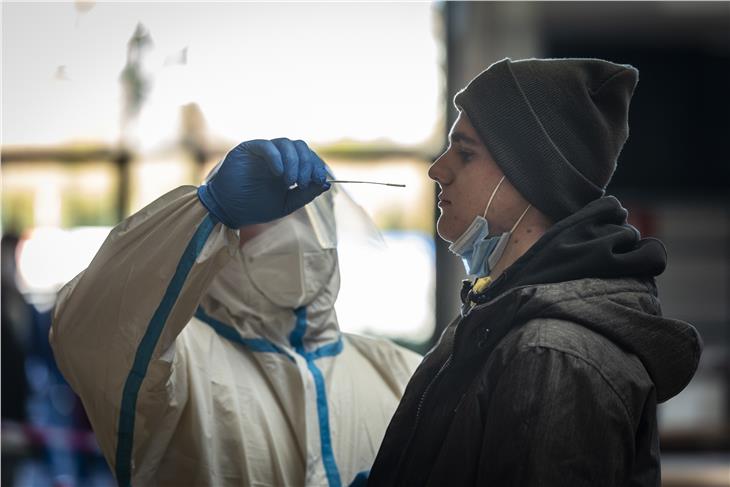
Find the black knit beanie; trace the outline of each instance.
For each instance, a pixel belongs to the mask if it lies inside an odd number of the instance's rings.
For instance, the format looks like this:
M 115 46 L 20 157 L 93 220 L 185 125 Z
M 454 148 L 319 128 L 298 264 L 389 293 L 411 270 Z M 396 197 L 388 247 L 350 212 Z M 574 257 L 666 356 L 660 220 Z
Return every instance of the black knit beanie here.
M 533 59 L 514 61 L 505 59 L 492 65 L 475 78 L 454 97 L 454 104 L 465 112 L 498 165 L 512 185 L 532 204 L 555 222 L 562 219 L 603 195 L 616 166 L 616 160 L 628 136 L 628 112 L 630 100 L 638 80 L 638 70 L 628 65 L 620 65 L 597 59 Z

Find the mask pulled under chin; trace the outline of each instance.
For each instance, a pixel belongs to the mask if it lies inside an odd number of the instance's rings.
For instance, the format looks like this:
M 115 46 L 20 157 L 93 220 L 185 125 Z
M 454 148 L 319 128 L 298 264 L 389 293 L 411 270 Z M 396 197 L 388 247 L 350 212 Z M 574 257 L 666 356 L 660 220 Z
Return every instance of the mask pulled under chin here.
M 467 274 L 471 277 L 489 275 L 505 250 L 512 232 L 505 232 L 500 235 L 488 237 L 489 231 L 488 221 L 483 217 L 478 215 L 462 235 L 449 246 L 450 251 L 461 257 Z
M 267 299 L 277 306 L 292 309 L 309 304 L 329 282 L 335 267 L 337 255 L 335 249 L 322 249 L 310 226 L 294 217 L 286 217 L 245 244 L 242 249 L 242 259 L 245 272 L 252 285 Z
M 478 277 L 490 275 L 492 271 L 503 255 L 512 234 L 520 223 L 532 205 L 528 205 L 509 231 L 501 234 L 489 237 L 489 225 L 486 218 L 488 211 L 495 196 L 505 179 L 504 174 L 492 192 L 482 216 L 477 215 L 467 229 L 449 246 L 449 250 L 461 257 L 467 273 L 471 277 Z

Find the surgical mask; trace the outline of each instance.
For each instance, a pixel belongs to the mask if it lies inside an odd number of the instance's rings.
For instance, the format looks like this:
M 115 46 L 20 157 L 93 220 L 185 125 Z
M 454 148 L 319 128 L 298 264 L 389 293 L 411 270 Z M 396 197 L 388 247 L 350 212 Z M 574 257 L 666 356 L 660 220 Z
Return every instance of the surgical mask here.
M 493 200 L 505 177 L 503 176 L 495 188 L 489 199 L 483 215 L 477 215 L 464 233 L 449 246 L 450 251 L 460 256 L 465 267 L 467 274 L 472 277 L 489 275 L 503 255 L 512 234 L 531 206 L 527 207 L 510 230 L 499 235 L 489 237 L 489 226 L 486 216 Z
M 244 244 L 241 251 L 245 271 L 252 285 L 266 298 L 277 306 L 292 309 L 309 304 L 329 282 L 336 265 L 336 249 L 322 248 L 312 227 L 307 223 L 305 212 L 303 218 L 296 214 L 289 215 Z

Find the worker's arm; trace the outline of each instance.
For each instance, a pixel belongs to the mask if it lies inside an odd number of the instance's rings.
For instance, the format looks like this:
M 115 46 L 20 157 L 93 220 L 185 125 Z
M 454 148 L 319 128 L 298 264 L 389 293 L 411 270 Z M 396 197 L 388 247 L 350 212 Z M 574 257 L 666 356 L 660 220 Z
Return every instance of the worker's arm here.
M 326 184 L 311 184 L 315 171 L 324 179 L 323 168 L 312 162 L 311 152 L 298 153 L 293 141 L 280 140 L 245 142 L 231 151 L 206 185 L 199 187 L 181 187 L 169 193 L 115 227 L 87 269 L 61 290 L 55 311 L 50 339 L 59 368 L 82 399 L 102 449 L 121 485 L 128 484 L 137 469 L 153 468 L 174 429 L 174 423 L 186 400 L 188 384 L 184 377 L 184 367 L 176 367 L 179 358 L 175 350 L 175 340 L 190 319 L 212 279 L 238 249 L 239 241 L 235 228 L 281 217 L 305 204 L 326 189 Z M 301 188 L 289 190 L 292 178 Z
M 131 450 L 134 445 L 134 458 L 145 456 L 147 447 L 154 449 L 157 445 L 150 445 L 149 438 L 167 419 L 164 415 L 174 413 L 169 404 L 184 405 L 187 386 L 174 375 L 175 339 L 192 316 L 202 295 L 214 276 L 226 263 L 239 244 L 236 233 L 215 221 L 197 197 L 197 187 L 178 187 L 114 228 L 87 269 L 64 287 L 59 294 L 50 335 L 50 340 L 58 366 L 73 388 L 82 399 L 103 452 L 113 469 L 120 457 L 131 462 Z

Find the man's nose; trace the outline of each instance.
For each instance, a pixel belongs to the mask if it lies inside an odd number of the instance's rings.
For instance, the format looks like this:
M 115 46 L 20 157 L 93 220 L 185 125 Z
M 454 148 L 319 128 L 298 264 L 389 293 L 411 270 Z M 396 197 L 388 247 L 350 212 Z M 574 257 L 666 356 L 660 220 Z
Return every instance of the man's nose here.
M 441 185 L 448 184 L 448 172 L 445 167 L 444 161 L 446 153 L 443 153 L 432 163 L 428 170 L 428 177 L 435 181 Z

